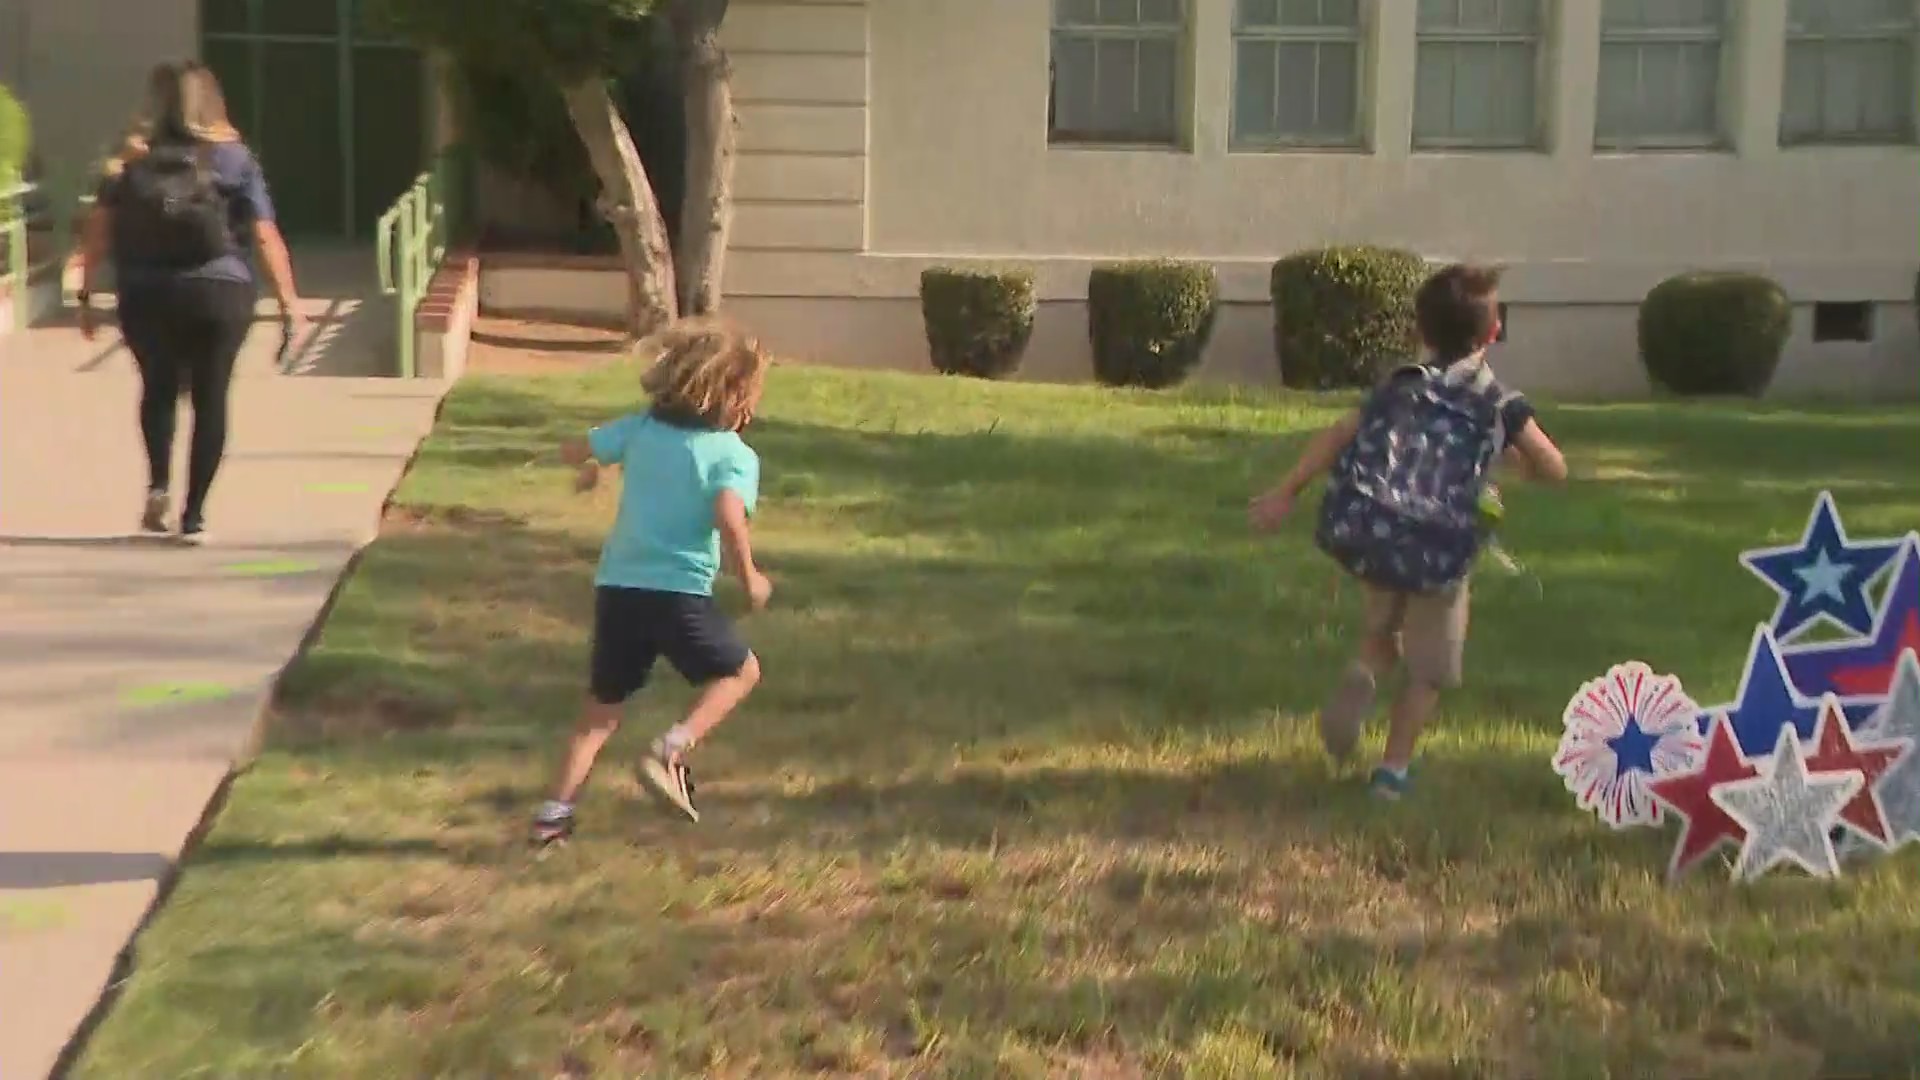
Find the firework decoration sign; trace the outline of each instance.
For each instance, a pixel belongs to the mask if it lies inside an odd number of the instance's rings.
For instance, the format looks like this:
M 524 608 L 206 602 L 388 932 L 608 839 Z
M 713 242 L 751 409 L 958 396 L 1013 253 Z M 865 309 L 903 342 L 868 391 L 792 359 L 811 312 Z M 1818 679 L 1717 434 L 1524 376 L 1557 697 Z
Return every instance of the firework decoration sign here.
M 1920 532 L 1894 539 L 1850 540 L 1831 493 L 1821 492 L 1798 543 L 1744 552 L 1739 560 L 1777 595 L 1772 619 L 1755 627 L 1734 701 L 1706 708 L 1694 703 L 1675 676 L 1658 674 L 1643 661 L 1624 662 L 1579 688 L 1567 705 L 1553 766 L 1580 807 L 1617 831 L 1679 823 L 1668 876 L 1677 880 L 1720 850 L 1731 855 L 1734 880 L 1751 881 L 1788 866 L 1816 877 L 1836 877 L 1849 861 L 1920 844 Z M 1816 626 L 1847 635 L 1839 639 L 1809 640 Z
M 1580 807 L 1615 829 L 1657 824 L 1662 812 L 1649 787 L 1656 779 L 1695 770 L 1704 752 L 1705 740 L 1696 725 L 1697 706 L 1685 693 L 1676 677 L 1654 673 L 1646 664 L 1636 661 L 1622 664 L 1583 686 L 1569 703 L 1564 716 L 1565 729 L 1553 765 Z

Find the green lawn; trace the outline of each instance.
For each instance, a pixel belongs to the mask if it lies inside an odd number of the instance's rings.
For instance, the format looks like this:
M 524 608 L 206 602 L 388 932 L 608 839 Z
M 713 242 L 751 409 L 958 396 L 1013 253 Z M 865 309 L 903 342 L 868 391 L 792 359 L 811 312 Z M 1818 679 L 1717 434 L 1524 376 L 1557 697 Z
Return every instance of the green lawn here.
M 632 403 L 632 370 L 521 380 L 477 377 L 462 385 L 315 649 L 290 677 L 273 745 L 247 775 L 141 946 L 132 979 L 79 1065 L 84 1077 L 1016 1077 L 1911 1076 L 1920 1060 L 1920 860 L 1912 851 L 1833 884 L 1782 876 L 1739 888 L 1713 863 L 1677 889 L 1662 882 L 1673 833 L 1612 834 L 1576 811 L 1548 764 L 1564 703 L 1581 682 L 1628 658 L 1679 674 L 1702 702 L 1731 697 L 1753 626 L 1771 613 L 1774 595 L 1735 562 L 1741 548 L 1797 536 L 1818 487 L 1831 487 L 1857 536 L 1920 527 L 1920 424 L 1912 411 L 1800 411 L 1716 405 L 1546 409 L 1577 473 L 1567 492 L 1508 491 L 1510 547 L 1543 581 L 1488 577 L 1477 590 L 1468 687 L 1444 704 L 1415 795 L 1401 806 L 1377 804 L 1319 754 L 1310 716 L 1351 646 L 1356 597 L 1311 549 L 1306 520 L 1272 540 L 1248 535 L 1243 506 L 1339 402 L 1202 391 L 1166 396 L 782 369 L 752 439 L 766 463 L 758 548 L 778 587 L 773 609 L 745 626 L 767 672 L 760 694 L 700 753 L 704 822 L 676 824 L 643 799 L 626 763 L 686 698 L 677 684 L 644 697 L 584 801 L 581 839 L 540 863 L 518 845 L 582 690 L 592 565 L 617 487 L 575 498 L 551 445 Z

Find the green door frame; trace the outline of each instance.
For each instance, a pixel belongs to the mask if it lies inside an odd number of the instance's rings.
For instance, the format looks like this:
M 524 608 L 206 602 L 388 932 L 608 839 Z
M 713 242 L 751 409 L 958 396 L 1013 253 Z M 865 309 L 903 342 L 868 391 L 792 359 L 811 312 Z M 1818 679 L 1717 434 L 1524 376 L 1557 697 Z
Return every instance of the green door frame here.
M 241 0 L 246 10 L 246 32 L 210 31 L 204 26 L 204 6 L 196 9 L 196 18 L 201 20 L 199 42 L 218 41 L 245 46 L 251 75 L 253 116 L 242 118 L 241 128 L 259 138 L 263 95 L 259 88 L 265 85 L 265 50 L 257 46 L 272 43 L 314 45 L 329 43 L 335 46 L 338 77 L 337 107 L 341 152 L 341 215 L 338 237 L 352 239 L 357 212 L 354 180 L 357 172 L 354 100 L 354 48 L 414 49 L 409 43 L 380 37 L 357 38 L 354 16 L 356 6 L 366 0 L 332 0 L 336 7 L 336 30 L 333 35 L 268 33 L 257 30 L 263 23 L 263 10 L 268 0 Z M 422 63 L 423 102 L 432 102 L 427 65 Z M 308 0 L 317 6 L 327 0 Z

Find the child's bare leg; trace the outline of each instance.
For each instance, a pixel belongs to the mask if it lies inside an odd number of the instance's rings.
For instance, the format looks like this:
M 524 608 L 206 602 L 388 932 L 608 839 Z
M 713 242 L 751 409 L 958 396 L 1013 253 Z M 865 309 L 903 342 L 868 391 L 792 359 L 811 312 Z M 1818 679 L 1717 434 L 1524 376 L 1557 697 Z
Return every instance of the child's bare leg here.
M 588 778 L 599 754 L 607 741 L 620 728 L 624 707 L 618 704 L 610 705 L 589 699 L 578 723 L 571 734 L 552 789 L 551 799 L 556 803 L 572 804 Z
M 1403 633 L 1408 681 L 1394 704 L 1387 743 L 1373 783 L 1380 793 L 1397 797 L 1405 788 L 1408 770 L 1418 743 L 1436 708 L 1442 691 L 1459 685 L 1469 609 L 1468 586 L 1464 583 L 1449 593 L 1409 597 Z
M 1399 626 L 1404 616 L 1406 598 L 1369 587 L 1365 592 L 1364 636 L 1360 650 L 1344 674 L 1332 697 L 1320 712 L 1319 725 L 1324 747 L 1337 760 L 1346 760 L 1353 754 L 1366 719 L 1375 702 L 1378 681 L 1392 671 L 1401 655 Z
M 1395 700 L 1391 713 L 1390 727 L 1381 763 L 1382 767 L 1403 773 L 1411 762 L 1418 740 L 1438 703 L 1440 691 L 1437 687 L 1409 680 Z
M 683 722 L 670 731 L 662 741 L 663 747 L 669 754 L 677 754 L 700 742 L 738 707 L 757 685 L 760 677 L 760 667 L 756 656 L 749 653 L 746 661 L 735 675 L 714 680 L 702 688 Z

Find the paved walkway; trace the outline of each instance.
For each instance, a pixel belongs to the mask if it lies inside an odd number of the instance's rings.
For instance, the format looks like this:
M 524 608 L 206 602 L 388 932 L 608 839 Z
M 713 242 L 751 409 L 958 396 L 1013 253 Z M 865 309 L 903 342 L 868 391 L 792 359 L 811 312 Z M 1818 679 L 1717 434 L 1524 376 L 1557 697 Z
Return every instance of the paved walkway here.
M 145 477 L 135 419 L 137 384 L 130 359 L 110 330 L 90 344 L 63 327 L 0 339 L 0 1078 L 22 1080 L 45 1076 L 104 990 L 119 955 L 234 761 L 247 753 L 274 679 L 296 651 L 350 557 L 377 533 L 379 509 L 432 420 L 445 383 L 364 377 L 391 354 L 391 307 L 368 299 L 372 258 L 365 250 L 295 254 L 310 315 L 328 318 L 292 376 L 276 371 L 277 325 L 263 320 L 246 346 L 235 381 L 228 457 L 207 513 L 214 543 L 198 550 L 133 536 Z M 185 417 L 175 475 L 185 477 Z

